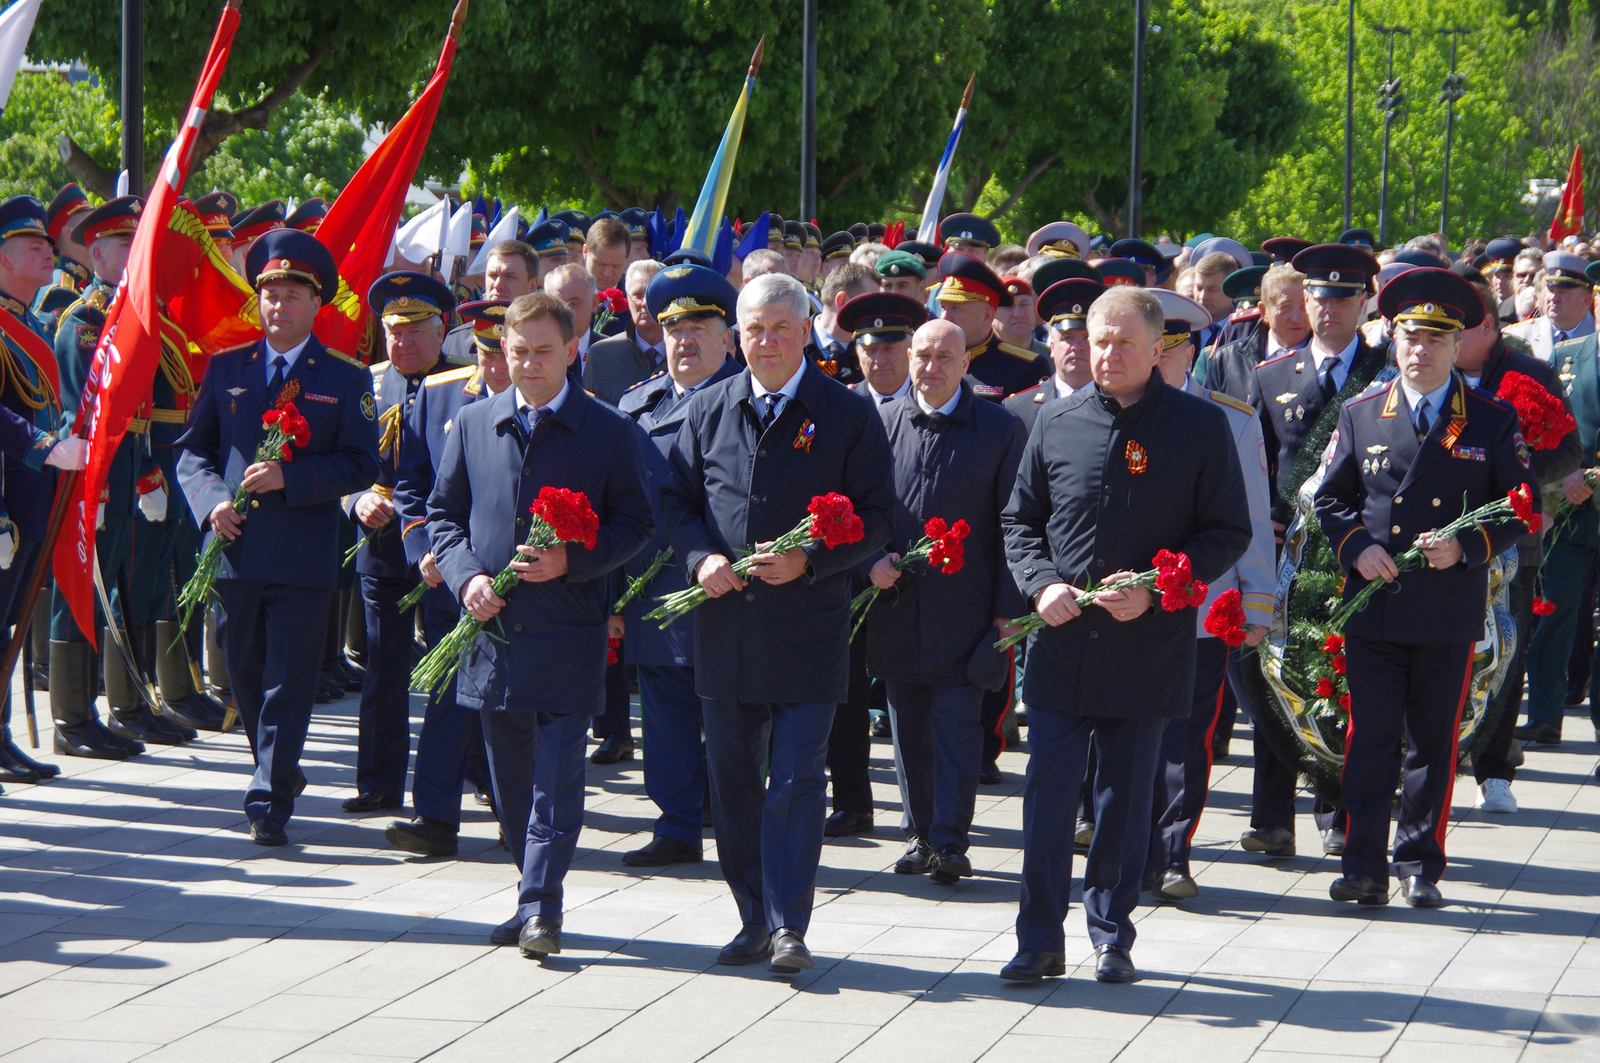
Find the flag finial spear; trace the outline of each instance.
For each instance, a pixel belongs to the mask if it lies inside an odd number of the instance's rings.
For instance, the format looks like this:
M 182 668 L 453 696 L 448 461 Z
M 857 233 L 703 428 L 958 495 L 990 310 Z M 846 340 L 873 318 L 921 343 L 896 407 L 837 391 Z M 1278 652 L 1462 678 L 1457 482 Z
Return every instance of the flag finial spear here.
M 452 15 L 449 36 L 458 38 L 466 16 L 470 0 L 458 0 Z
M 964 110 L 969 108 L 975 84 L 975 79 L 976 75 L 975 72 L 970 76 L 964 91 L 960 107 Z
M 753 55 L 748 69 L 747 76 L 751 78 L 757 77 L 763 60 L 765 43 L 765 34 L 759 40 Z

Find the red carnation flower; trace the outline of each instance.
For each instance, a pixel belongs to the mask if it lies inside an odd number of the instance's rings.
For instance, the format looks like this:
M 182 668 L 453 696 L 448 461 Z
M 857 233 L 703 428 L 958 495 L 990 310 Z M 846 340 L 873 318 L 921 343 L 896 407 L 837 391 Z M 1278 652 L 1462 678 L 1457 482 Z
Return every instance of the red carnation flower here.
M 599 300 L 603 305 L 607 305 L 612 312 L 619 315 L 628 311 L 628 300 L 625 292 L 618 288 L 613 287 L 605 289 L 598 293 Z
M 608 637 L 607 644 L 607 657 L 606 662 L 608 666 L 619 664 L 619 651 L 622 643 L 622 639 Z
M 936 516 L 929 519 L 924 526 L 924 532 L 930 539 L 942 539 L 949 530 L 947 522 L 941 517 Z
M 1154 556 L 1152 563 L 1156 571 L 1155 588 L 1159 593 L 1161 608 L 1169 612 L 1197 606 L 1203 603 L 1208 593 L 1206 584 L 1193 578 L 1191 561 L 1186 554 L 1163 549 Z
M 1509 492 L 1507 498 L 1516 517 L 1523 522 L 1530 532 L 1537 533 L 1542 525 L 1542 515 L 1535 510 L 1535 499 L 1529 485 L 1525 482 Z
M 1532 614 L 1535 616 L 1548 616 L 1553 614 L 1556 610 L 1556 604 L 1550 599 L 1538 596 L 1533 599 L 1532 606 Z
M 1317 680 L 1315 691 L 1317 697 L 1328 698 L 1334 696 L 1335 690 L 1334 682 L 1332 678 L 1324 676 Z
M 813 497 L 807 508 L 811 518 L 810 537 L 819 540 L 829 549 L 858 542 L 864 538 L 864 524 L 854 510 L 852 500 L 841 494 L 834 492 Z
M 263 426 L 269 427 L 277 424 L 283 416 L 283 411 L 278 408 L 272 408 L 263 413 L 261 419 Z
M 592 550 L 596 547 L 599 519 L 584 492 L 549 486 L 542 488 L 530 507 L 530 513 L 550 527 L 560 542 L 579 543 Z
M 1347 660 L 1344 654 L 1341 653 L 1332 657 L 1331 666 L 1335 675 L 1344 676 L 1347 671 Z
M 1503 376 L 1496 395 L 1511 404 L 1517 413 L 1522 433 L 1529 447 L 1536 451 L 1550 450 L 1560 445 L 1561 440 L 1576 427 L 1576 421 L 1560 399 L 1531 377 L 1515 372 L 1508 372 Z
M 1241 592 L 1236 588 L 1230 588 L 1218 596 L 1208 611 L 1204 621 L 1204 629 L 1207 634 L 1217 638 L 1230 648 L 1237 648 L 1243 645 L 1246 639 L 1246 617 L 1243 609 Z
M 1339 705 L 1343 712 L 1348 715 L 1351 708 L 1351 696 L 1348 692 L 1343 694 L 1339 698 Z
M 1326 654 L 1333 655 L 1341 653 L 1344 647 L 1344 641 L 1342 637 L 1336 634 L 1331 634 L 1325 637 L 1323 645 L 1323 650 Z

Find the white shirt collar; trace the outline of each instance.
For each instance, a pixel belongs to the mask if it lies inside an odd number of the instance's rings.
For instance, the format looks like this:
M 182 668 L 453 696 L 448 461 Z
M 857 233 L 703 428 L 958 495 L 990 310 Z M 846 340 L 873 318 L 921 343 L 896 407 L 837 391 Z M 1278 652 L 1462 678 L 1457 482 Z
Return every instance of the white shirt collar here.
M 782 396 L 785 400 L 794 398 L 797 393 L 800 379 L 806 368 L 806 361 L 803 357 L 800 365 L 795 372 L 775 393 Z M 763 386 L 754 374 L 750 372 L 750 379 L 753 398 L 759 399 L 773 393 Z
M 1359 330 L 1344 348 L 1335 355 L 1322 347 L 1314 336 L 1310 342 L 1310 349 L 1316 361 L 1316 365 L 1320 373 L 1328 359 L 1336 357 L 1346 370 L 1350 369 L 1360 337 Z
M 1284 344 L 1269 328 L 1268 335 L 1266 359 L 1271 359 L 1305 348 L 1305 341 L 1298 345 Z
M 1054 389 L 1054 394 L 1056 398 L 1064 398 L 1069 397 L 1075 393 L 1079 389 L 1071 385 L 1065 381 L 1058 375 L 1053 375 L 1048 382 Z
M 961 394 L 959 386 L 950 399 L 936 409 L 929 406 L 919 391 L 915 395 L 915 400 L 923 412 L 927 414 L 942 414 L 946 416 L 951 415 L 958 404 Z
M 562 387 L 555 397 L 541 408 L 547 411 L 547 415 L 556 413 L 566 400 L 570 391 L 570 378 L 564 377 Z M 518 409 L 528 411 L 530 416 L 536 408 L 526 398 L 520 390 L 514 388 L 516 395 L 516 402 Z
M 865 385 L 868 394 L 877 404 L 889 399 L 897 399 L 905 397 L 911 390 L 911 384 L 909 374 L 898 389 L 891 395 L 886 396 L 879 393 L 874 389 L 869 380 Z
M 1422 401 L 1427 401 L 1431 409 L 1431 418 L 1436 421 L 1445 407 L 1451 382 L 1448 378 L 1444 385 L 1425 395 L 1417 391 L 1401 377 L 1401 385 L 1414 419 Z
M 277 351 L 272 346 L 270 340 L 265 340 L 266 352 L 266 359 L 269 377 L 271 372 L 271 363 L 274 357 L 283 357 L 286 362 L 286 372 L 294 366 L 298 358 L 307 346 L 310 339 L 309 335 L 287 351 Z

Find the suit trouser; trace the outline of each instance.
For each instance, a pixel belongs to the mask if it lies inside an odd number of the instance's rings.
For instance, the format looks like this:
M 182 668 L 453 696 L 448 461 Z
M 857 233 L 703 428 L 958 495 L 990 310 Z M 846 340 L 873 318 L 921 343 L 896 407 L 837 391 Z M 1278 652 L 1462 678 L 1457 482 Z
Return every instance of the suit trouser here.
M 445 823 L 459 830 L 461 820 L 462 787 L 472 755 L 483 748 L 482 726 L 478 712 L 461 707 L 456 700 L 456 686 L 453 678 L 444 691 L 428 698 L 417 743 L 412 789 L 413 809 L 418 816 Z M 454 626 L 460 617 L 457 610 L 432 607 L 425 600 L 421 607 L 424 636 L 429 647 L 435 646 Z
M 584 808 L 585 749 L 590 719 L 588 714 L 554 715 L 549 713 L 484 710 L 481 715 L 496 806 L 506 841 L 521 874 L 517 915 L 525 921 L 534 917 L 559 918 L 562 913 L 563 881 L 576 852 Z
M 1596 679 L 1593 668 L 1593 659 L 1596 647 L 1593 619 L 1596 607 L 1597 589 L 1596 577 L 1592 573 L 1581 596 L 1580 621 L 1576 627 L 1568 667 L 1567 682 L 1571 701 L 1581 701 L 1586 691 L 1593 697 Z
M 1514 781 L 1515 767 L 1509 763 L 1524 689 L 1524 667 L 1533 620 L 1531 606 L 1538 570 L 1530 564 L 1519 568 L 1509 590 L 1510 609 L 1516 625 L 1515 649 L 1504 682 L 1495 695 L 1496 709 L 1499 713 L 1494 732 L 1473 759 L 1474 780 L 1480 784 L 1491 778 Z
M 865 637 L 858 637 L 850 646 L 847 702 L 837 705 L 829 736 L 826 763 L 830 776 L 834 812 L 858 812 L 871 814 L 874 810 L 869 773 L 871 740 L 869 729 L 869 703 L 871 691 L 871 678 L 866 665 Z
M 1402 778 L 1401 802 L 1393 852 L 1394 872 L 1401 877 L 1418 876 L 1437 883 L 1446 867 L 1444 844 L 1455 774 L 1460 716 L 1469 690 L 1472 644 L 1419 645 L 1393 643 L 1350 635 L 1346 642 L 1351 710 L 1342 780 L 1349 825 L 1342 865 L 1345 874 L 1387 881 L 1389 834 L 1395 779 Z M 1406 745 L 1402 766 L 1401 741 Z
M 638 665 L 637 670 L 640 684 L 645 792 L 661 813 L 654 826 L 654 836 L 682 842 L 699 850 L 702 845 L 706 784 L 706 759 L 702 737 L 703 709 L 695 688 L 693 667 L 680 665 L 658 666 Z
M 403 799 L 409 752 L 409 681 L 411 653 L 415 629 L 414 613 L 398 611 L 397 604 L 416 584 L 411 580 L 360 574 L 360 591 L 371 666 L 364 673 L 359 712 L 356 788 L 359 793 L 374 793 L 396 800 Z M 324 658 L 320 646 L 316 664 L 320 668 Z
M 1194 697 L 1188 717 L 1167 720 L 1162 739 L 1160 759 L 1156 775 L 1153 802 L 1154 822 L 1146 871 L 1156 874 L 1171 869 L 1188 873 L 1192 839 L 1207 801 L 1212 757 L 1212 741 L 1221 716 L 1228 687 L 1227 678 L 1228 647 L 1219 639 L 1208 637 L 1196 639 L 1196 665 Z
M 1527 652 L 1526 667 L 1528 700 L 1527 715 L 1529 724 L 1542 724 L 1561 730 L 1570 656 L 1579 625 L 1592 622 L 1583 605 L 1584 589 L 1594 576 L 1600 552 L 1595 547 L 1557 540 L 1549 549 L 1542 570 L 1544 595 L 1555 603 L 1555 612 L 1540 618 L 1534 629 Z
M 626 739 L 631 737 L 629 682 L 629 666 L 618 662 L 605 668 L 604 709 L 593 721 L 593 735 L 601 740 L 611 737 Z
M 905 681 L 889 681 L 886 688 L 893 725 L 896 771 L 902 802 L 902 829 L 907 839 L 920 838 L 937 851 L 949 845 L 966 852 L 983 752 L 982 691 L 966 683 L 939 686 Z
M 1005 719 L 1014 703 L 1015 691 L 1016 664 L 1015 647 L 1006 651 L 1007 660 L 1006 681 L 998 691 L 982 691 L 983 756 L 986 762 L 994 762 L 1007 747 L 1005 736 Z
M 307 663 L 319 661 L 331 589 L 298 587 L 244 580 L 219 580 L 216 584 L 221 606 L 218 621 L 219 633 L 229 665 L 233 694 L 256 760 L 256 770 L 245 795 L 244 810 L 251 820 L 270 819 L 281 825 L 291 817 L 294 802 L 292 788 L 301 776 L 299 764 L 314 706 L 318 669 Z
M 1020 908 L 1016 928 L 1019 950 L 1064 952 L 1064 922 L 1070 897 L 1075 816 L 1091 743 L 1097 747 L 1098 763 L 1093 782 L 1094 809 L 1097 828 L 1085 863 L 1083 901 L 1090 940 L 1097 947 L 1108 944 L 1131 948 L 1136 934 L 1130 917 L 1138 901 L 1149 844 L 1154 781 L 1166 720 L 1072 716 L 1030 705 L 1030 754 L 1024 796 L 1024 854 Z
M 835 703 L 752 703 L 703 699 L 708 775 L 721 870 L 732 891 L 743 925 L 764 925 L 773 932 L 785 927 L 803 934 L 809 926 L 825 816 L 825 760 L 829 732 L 836 709 Z M 769 765 L 764 785 L 762 765 Z

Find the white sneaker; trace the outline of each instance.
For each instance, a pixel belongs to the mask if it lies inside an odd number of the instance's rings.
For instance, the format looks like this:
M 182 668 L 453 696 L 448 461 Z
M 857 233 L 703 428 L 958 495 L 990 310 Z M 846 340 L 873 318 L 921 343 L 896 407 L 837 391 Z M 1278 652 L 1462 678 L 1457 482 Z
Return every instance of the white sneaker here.
M 1492 778 L 1485 781 L 1480 792 L 1479 809 L 1485 813 L 1496 814 L 1510 814 L 1518 811 L 1518 804 L 1511 790 L 1511 783 L 1505 779 Z

